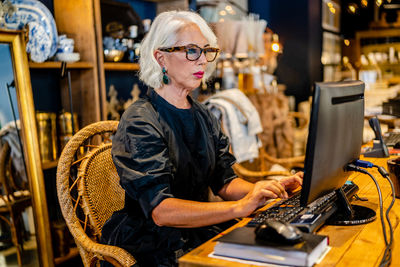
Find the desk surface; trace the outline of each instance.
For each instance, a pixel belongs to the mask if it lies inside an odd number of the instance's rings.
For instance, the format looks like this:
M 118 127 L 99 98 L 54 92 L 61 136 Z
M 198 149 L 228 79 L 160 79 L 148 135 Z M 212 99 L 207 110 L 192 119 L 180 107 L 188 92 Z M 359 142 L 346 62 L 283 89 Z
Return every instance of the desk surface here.
M 370 207 L 377 211 L 377 219 L 373 222 L 368 224 L 352 226 L 323 226 L 318 232 L 319 234 L 328 235 L 330 239 L 330 245 L 332 248 L 324 258 L 322 262 L 315 266 L 378 266 L 385 247 L 379 211 L 379 197 L 374 183 L 370 177 L 364 174 L 354 173 L 348 178 L 354 181 L 358 185 L 360 189 L 358 193 L 361 197 L 368 197 L 368 202 L 356 201 L 352 201 L 353 204 L 358 204 Z M 179 259 L 179 267 L 207 266 L 255 266 L 251 265 L 207 257 L 212 252 L 216 242 L 213 240 L 221 235 L 217 236 L 203 244 Z M 391 208 L 390 217 L 394 232 L 395 240 L 392 255 L 392 262 L 391 267 L 400 266 L 400 241 L 395 239 L 400 237 L 400 199 L 396 199 L 395 205 Z M 378 181 L 381 189 L 385 208 L 387 208 L 391 201 L 391 191 L 390 184 L 384 179 L 379 174 L 375 169 L 370 169 L 370 171 Z M 368 159 L 378 165 L 387 167 L 386 163 L 387 159 Z M 237 227 L 246 225 L 250 218 L 246 218 L 226 231 L 230 231 Z

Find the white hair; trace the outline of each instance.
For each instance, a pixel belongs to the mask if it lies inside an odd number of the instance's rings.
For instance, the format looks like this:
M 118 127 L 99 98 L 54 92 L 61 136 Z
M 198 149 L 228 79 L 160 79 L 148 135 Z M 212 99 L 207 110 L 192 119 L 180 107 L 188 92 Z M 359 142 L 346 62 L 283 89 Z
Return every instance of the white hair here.
M 147 85 L 153 88 L 160 88 L 162 85 L 162 69 L 155 58 L 154 53 L 159 47 L 172 47 L 177 43 L 179 31 L 193 24 L 198 26 L 201 32 L 208 42 L 213 47 L 217 47 L 217 38 L 205 20 L 199 14 L 189 11 L 169 11 L 161 13 L 157 16 L 152 24 L 150 29 L 141 43 L 139 64 L 140 64 L 139 78 Z M 215 62 L 208 62 L 204 77 L 205 79 L 209 78 L 214 70 L 216 65 Z

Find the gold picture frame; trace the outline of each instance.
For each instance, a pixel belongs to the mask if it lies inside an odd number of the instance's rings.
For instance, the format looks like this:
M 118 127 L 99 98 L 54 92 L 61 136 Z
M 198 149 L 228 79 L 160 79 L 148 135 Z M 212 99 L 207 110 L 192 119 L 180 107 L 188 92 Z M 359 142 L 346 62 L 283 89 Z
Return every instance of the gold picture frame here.
M 37 243 L 37 247 L 40 266 L 47 267 L 53 267 L 54 263 L 52 246 L 49 220 L 44 181 L 40 156 L 38 139 L 32 90 L 25 43 L 27 39 L 27 32 L 23 30 L 21 31 L 0 29 L 0 44 L 8 44 L 10 48 L 13 70 L 17 102 L 21 128 L 21 137 L 28 179 L 30 188 L 35 226 L 35 232 Z

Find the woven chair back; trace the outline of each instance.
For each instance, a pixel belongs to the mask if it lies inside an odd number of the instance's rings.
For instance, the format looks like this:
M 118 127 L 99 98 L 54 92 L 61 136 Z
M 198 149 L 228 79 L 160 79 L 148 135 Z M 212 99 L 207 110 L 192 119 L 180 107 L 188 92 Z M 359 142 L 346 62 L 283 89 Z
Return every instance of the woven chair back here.
M 114 211 L 122 208 L 124 204 L 124 192 L 119 185 L 119 178 L 111 158 L 112 135 L 117 131 L 118 121 L 99 121 L 86 126 L 73 136 L 62 151 L 57 168 L 57 193 L 62 213 L 69 229 L 74 238 L 85 267 L 99 266 L 99 260 L 105 260 L 115 266 L 133 266 L 136 261 L 130 253 L 120 247 L 102 244 L 99 241 L 104 223 Z
M 85 213 L 88 217 L 91 225 L 94 231 L 94 235 L 100 238 L 102 228 L 105 222 L 110 218 L 114 211 L 120 210 L 124 207 L 125 195 L 124 191 L 118 182 L 120 180 L 111 156 L 112 143 L 109 143 L 100 145 L 97 149 L 91 151 L 82 162 L 78 172 L 79 180 L 78 190 L 81 192 L 82 202 L 82 207 Z

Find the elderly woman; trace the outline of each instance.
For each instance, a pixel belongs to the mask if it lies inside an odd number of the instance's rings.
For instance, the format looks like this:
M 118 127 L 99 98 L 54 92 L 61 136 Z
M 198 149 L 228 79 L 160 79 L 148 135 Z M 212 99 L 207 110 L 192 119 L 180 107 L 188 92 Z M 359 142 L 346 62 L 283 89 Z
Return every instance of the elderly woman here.
M 103 228 L 103 242 L 121 247 L 129 251 L 137 260 L 140 266 L 176 266 L 177 258 L 222 231 L 221 224 L 237 218 L 248 216 L 256 209 L 264 205 L 266 200 L 274 198 L 287 198 L 287 189 L 292 189 L 302 184 L 302 173 L 277 181 L 263 181 L 253 184 L 237 177 L 231 167 L 236 160 L 229 152 L 229 143 L 215 117 L 201 104 L 192 99 L 189 95 L 205 79 L 212 73 L 218 52 L 216 37 L 205 21 L 197 13 L 181 11 L 172 11 L 159 14 L 142 43 L 140 62 L 140 79 L 150 87 L 146 97 L 135 102 L 124 113 L 113 141 L 112 154 L 122 185 L 126 192 L 124 209 L 114 214 Z M 217 195 L 226 201 L 208 202 L 209 187 Z

